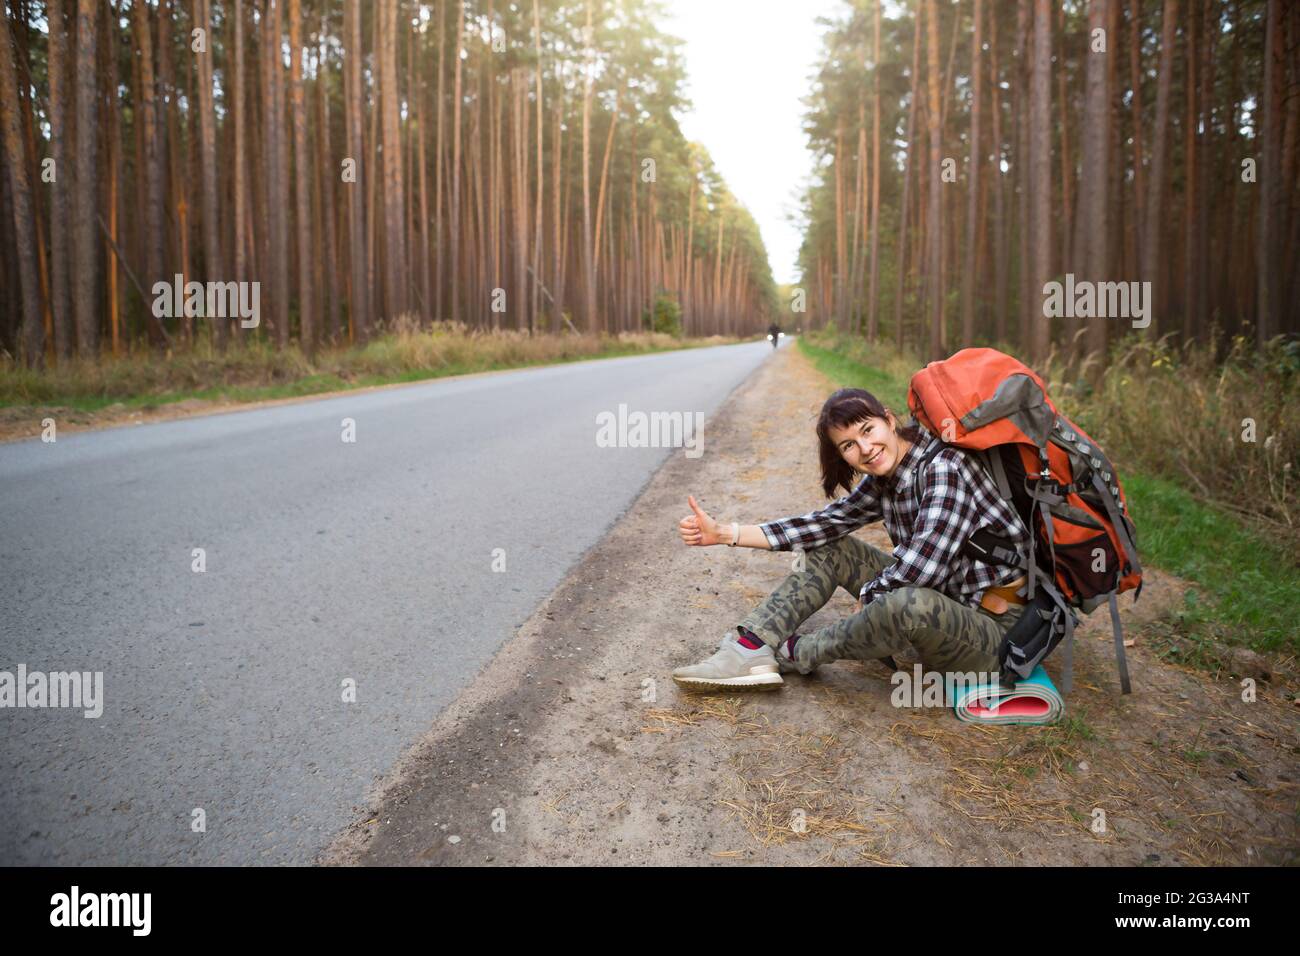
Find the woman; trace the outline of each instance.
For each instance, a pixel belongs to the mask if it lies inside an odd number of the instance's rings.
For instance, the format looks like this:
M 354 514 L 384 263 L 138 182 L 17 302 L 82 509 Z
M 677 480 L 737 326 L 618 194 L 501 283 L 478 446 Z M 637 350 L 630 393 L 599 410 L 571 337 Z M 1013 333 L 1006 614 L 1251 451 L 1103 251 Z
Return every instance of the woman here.
M 1027 552 L 1029 539 L 1025 525 L 978 462 L 957 448 L 943 447 L 922 467 L 937 440 L 915 424 L 904 427 L 870 392 L 842 388 L 825 401 L 817 423 L 823 489 L 829 498 L 840 486 L 850 493 L 807 515 L 755 525 L 719 524 L 688 497 L 693 514 L 681 520 L 678 531 L 687 546 L 729 545 L 778 550 L 805 549 L 803 568 L 790 574 L 771 595 L 753 609 L 705 662 L 674 670 L 674 681 L 689 690 L 771 689 L 782 684 L 781 672 L 810 673 L 816 666 L 839 659 L 882 660 L 911 649 L 929 671 L 997 673 L 999 644 L 1023 611 L 1023 572 L 1014 567 L 986 563 L 963 553 L 962 546 L 973 532 L 985 527 Z M 852 616 L 801 636 L 795 629 L 828 602 L 838 586 L 860 599 Z M 892 556 L 857 539 L 848 532 L 882 519 L 894 545 Z

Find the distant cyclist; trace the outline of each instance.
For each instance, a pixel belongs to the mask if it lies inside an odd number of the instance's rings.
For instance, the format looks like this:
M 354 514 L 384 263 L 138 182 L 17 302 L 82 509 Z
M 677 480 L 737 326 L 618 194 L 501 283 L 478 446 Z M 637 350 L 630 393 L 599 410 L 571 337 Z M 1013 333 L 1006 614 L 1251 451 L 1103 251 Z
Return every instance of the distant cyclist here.
M 779 325 L 773 322 L 768 329 L 768 336 L 775 350 L 778 346 L 780 337 L 782 333 Z

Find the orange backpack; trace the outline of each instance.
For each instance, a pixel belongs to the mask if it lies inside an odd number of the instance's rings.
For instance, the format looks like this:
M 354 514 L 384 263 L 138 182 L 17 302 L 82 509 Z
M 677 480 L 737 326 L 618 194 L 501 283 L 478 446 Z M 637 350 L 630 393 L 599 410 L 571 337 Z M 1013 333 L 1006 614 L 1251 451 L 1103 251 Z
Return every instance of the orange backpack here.
M 1001 650 L 1003 675 L 1012 680 L 1028 678 L 1035 668 L 1063 639 L 1066 643 L 1064 689 L 1069 692 L 1072 675 L 1072 642 L 1077 608 L 1087 614 L 1103 603 L 1109 603 L 1122 690 L 1127 695 L 1130 687 L 1116 596 L 1132 589 L 1138 597 L 1143 577 L 1136 546 L 1136 529 L 1128 513 L 1123 488 L 1111 462 L 1091 438 L 1056 409 L 1040 376 L 1012 357 L 991 348 L 969 348 L 927 366 L 912 377 L 907 402 L 917 421 L 939 440 L 932 454 L 948 444 L 966 450 L 985 467 L 1005 498 L 1013 502 L 1030 535 L 1030 554 L 1021 556 L 1011 544 L 982 529 L 967 542 L 966 553 L 981 560 L 1018 566 L 1027 570 L 1026 611 L 1009 632 Z

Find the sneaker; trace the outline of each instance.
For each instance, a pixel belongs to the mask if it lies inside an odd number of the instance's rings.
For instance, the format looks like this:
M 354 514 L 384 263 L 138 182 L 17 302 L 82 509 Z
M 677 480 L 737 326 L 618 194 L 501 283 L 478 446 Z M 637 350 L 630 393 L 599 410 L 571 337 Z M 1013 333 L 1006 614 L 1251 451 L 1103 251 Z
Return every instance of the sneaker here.
M 721 640 L 718 650 L 710 657 L 701 663 L 675 669 L 672 676 L 675 682 L 687 690 L 698 691 L 744 689 L 772 690 L 784 683 L 779 672 L 779 665 L 770 647 L 765 645 L 753 651 L 739 644 L 736 633 L 729 633 Z
M 781 642 L 774 655 L 777 661 L 779 674 L 796 673 L 806 676 L 814 672 L 817 665 L 806 665 L 799 662 L 789 652 L 789 640 Z

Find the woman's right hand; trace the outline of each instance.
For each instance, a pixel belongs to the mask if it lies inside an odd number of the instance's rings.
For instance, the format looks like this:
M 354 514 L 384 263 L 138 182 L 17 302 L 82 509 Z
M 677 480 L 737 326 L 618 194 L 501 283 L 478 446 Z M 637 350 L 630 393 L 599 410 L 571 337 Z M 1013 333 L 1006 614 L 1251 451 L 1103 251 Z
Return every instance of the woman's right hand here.
M 693 514 L 682 519 L 679 525 L 679 532 L 685 544 L 689 546 L 706 546 L 720 544 L 721 540 L 718 531 L 717 522 L 699 507 L 693 496 L 688 496 L 688 502 L 692 510 Z

